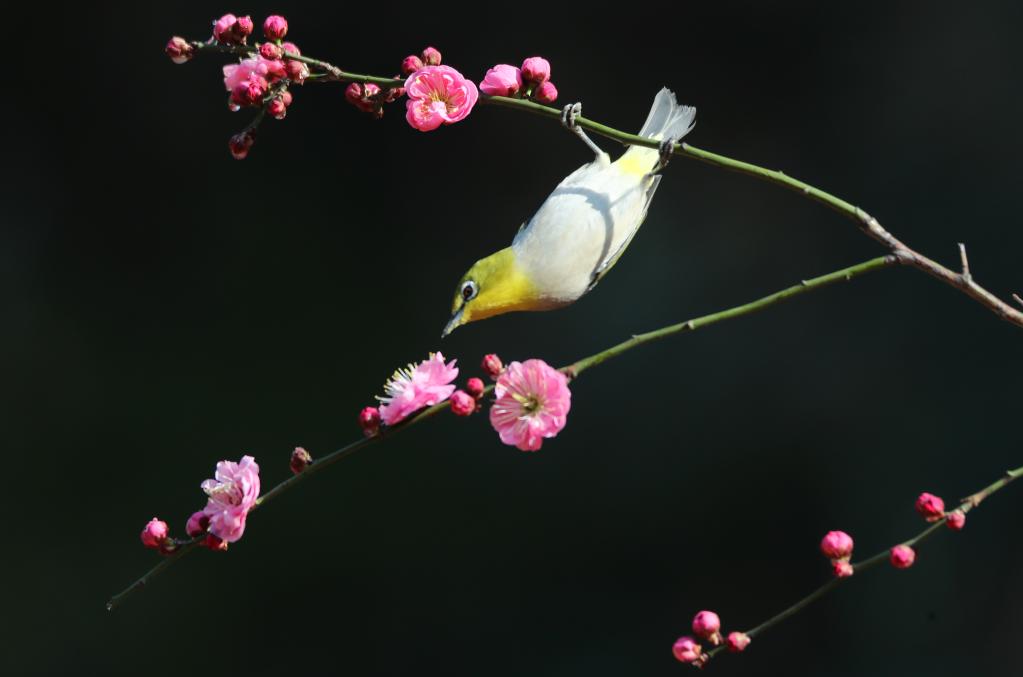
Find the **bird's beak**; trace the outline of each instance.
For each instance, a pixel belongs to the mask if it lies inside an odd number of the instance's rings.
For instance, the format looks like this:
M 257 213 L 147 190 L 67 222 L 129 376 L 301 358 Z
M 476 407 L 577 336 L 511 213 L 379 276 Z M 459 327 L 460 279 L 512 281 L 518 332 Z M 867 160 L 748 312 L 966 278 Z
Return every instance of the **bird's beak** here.
M 463 323 L 462 318 L 463 316 L 464 304 L 454 313 L 442 332 L 441 338 L 444 338 Z

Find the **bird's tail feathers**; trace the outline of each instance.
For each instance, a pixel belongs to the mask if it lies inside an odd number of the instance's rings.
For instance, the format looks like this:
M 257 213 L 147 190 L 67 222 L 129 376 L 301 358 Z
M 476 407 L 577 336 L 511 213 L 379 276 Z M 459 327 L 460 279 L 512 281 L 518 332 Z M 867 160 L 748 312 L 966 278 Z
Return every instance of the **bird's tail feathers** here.
M 639 135 L 660 140 L 670 137 L 678 141 L 691 131 L 695 124 L 696 108 L 678 104 L 674 93 L 663 87 L 656 96 Z M 631 146 L 618 162 L 620 167 L 631 173 L 644 176 L 653 169 L 658 157 L 658 150 L 639 146 Z

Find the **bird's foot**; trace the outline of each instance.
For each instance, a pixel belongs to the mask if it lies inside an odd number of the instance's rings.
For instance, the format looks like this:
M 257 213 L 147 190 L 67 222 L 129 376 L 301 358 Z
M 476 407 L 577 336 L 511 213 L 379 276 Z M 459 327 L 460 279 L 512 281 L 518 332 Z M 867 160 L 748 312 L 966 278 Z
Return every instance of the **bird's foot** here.
M 575 131 L 577 128 L 575 119 L 581 115 L 582 105 L 580 102 L 570 104 L 566 105 L 563 109 L 561 119 L 564 126 L 571 131 Z
M 677 140 L 671 136 L 662 140 L 658 147 L 658 151 L 659 155 L 658 164 L 656 168 L 657 171 L 663 170 L 668 164 L 673 154 Z

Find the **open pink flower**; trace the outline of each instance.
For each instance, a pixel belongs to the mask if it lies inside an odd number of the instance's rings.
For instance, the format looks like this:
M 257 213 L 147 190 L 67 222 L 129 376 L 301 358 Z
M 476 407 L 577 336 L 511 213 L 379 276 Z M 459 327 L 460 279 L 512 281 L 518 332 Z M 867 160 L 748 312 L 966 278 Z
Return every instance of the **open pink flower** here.
M 408 96 L 406 119 L 412 127 L 421 131 L 431 131 L 443 124 L 451 124 L 465 118 L 471 111 L 478 99 L 478 91 L 474 83 L 449 66 L 426 66 L 410 75 L 405 84 L 405 89 Z
M 238 463 L 230 461 L 219 461 L 216 466 L 215 479 L 207 479 L 200 485 L 208 497 L 208 502 L 203 511 L 209 518 L 208 531 L 226 543 L 235 542 L 241 538 L 245 529 L 247 514 L 256 504 L 260 490 L 259 467 L 252 456 L 245 455 Z
M 497 96 L 513 96 L 521 90 L 523 85 L 523 77 L 520 69 L 508 64 L 498 64 L 488 70 L 480 84 L 480 90 L 488 95 Z
M 514 446 L 524 451 L 534 451 L 540 449 L 544 438 L 553 438 L 564 428 L 571 403 L 571 395 L 565 375 L 538 359 L 531 359 L 521 363 L 512 361 L 498 378 L 495 387 L 496 400 L 490 411 L 490 421 L 503 443 Z
M 261 56 L 256 56 L 242 60 L 236 64 L 228 64 L 223 67 L 224 81 L 227 91 L 233 91 L 240 85 L 246 85 L 251 81 L 261 78 L 272 80 L 286 75 L 285 66 L 281 61 L 267 59 Z
M 458 375 L 455 359 L 446 364 L 442 352 L 431 353 L 428 359 L 416 365 L 409 364 L 407 368 L 396 370 L 389 381 L 384 385 L 385 396 L 377 398 L 382 402 L 379 411 L 380 419 L 387 425 L 393 425 L 403 420 L 419 409 L 439 403 L 449 398 L 456 388 L 451 384 Z

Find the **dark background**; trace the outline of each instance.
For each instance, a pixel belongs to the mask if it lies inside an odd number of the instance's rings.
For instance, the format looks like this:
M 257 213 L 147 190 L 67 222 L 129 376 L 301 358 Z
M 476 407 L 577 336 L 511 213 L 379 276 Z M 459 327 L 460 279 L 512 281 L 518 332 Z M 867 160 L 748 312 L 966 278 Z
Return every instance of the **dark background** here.
M 881 251 L 848 220 L 779 187 L 680 158 L 671 164 L 640 236 L 598 290 L 561 312 L 510 315 L 467 327 L 439 342 L 455 282 L 475 259 L 504 245 L 558 181 L 589 157 L 585 148 L 550 121 L 482 105 L 459 124 L 424 135 L 406 126 L 401 103 L 376 123 L 345 103 L 339 85 L 298 88 L 287 121 L 267 121 L 248 160 L 232 161 L 225 142 L 249 117 L 227 112 L 217 56 L 174 67 L 161 52 L 168 36 L 204 37 L 220 13 L 284 13 L 302 50 L 355 71 L 391 75 L 406 54 L 436 44 L 447 62 L 478 81 L 491 64 L 546 55 L 564 103 L 583 100 L 587 116 L 627 130 L 639 129 L 656 89 L 667 84 L 700 112 L 692 144 L 785 171 L 861 205 L 907 242 L 951 265 L 957 241 L 967 241 L 975 276 L 1001 297 L 1023 289 L 1019 208 L 1023 9 L 1016 3 L 844 3 L 623 5 L 613 11 L 556 3 L 478 7 L 295 3 L 166 3 L 67 10 L 38 5 L 9 17 L 0 287 L 6 521 L 0 643 L 3 674 L 69 674 L 678 675 L 669 647 L 699 608 L 716 609 L 729 629 L 752 627 L 828 578 L 816 544 L 828 528 L 852 532 L 860 556 L 879 551 L 921 529 L 912 501 L 924 489 L 954 501 L 1021 463 L 1018 422 L 1021 331 L 915 270 L 889 270 L 729 323 L 633 351 L 577 380 L 567 429 L 533 455 L 502 446 L 483 415 L 465 421 L 447 415 L 355 456 L 255 515 L 244 538 L 224 556 L 200 551 L 109 614 L 104 601 L 158 560 L 137 542 L 142 524 L 159 514 L 180 534 L 217 459 L 255 455 L 267 487 L 286 477 L 288 452 L 299 443 L 319 456 L 359 436 L 354 418 L 394 368 L 439 348 L 472 376 L 483 353 L 564 364 L 636 333 L 747 301 L 797 281 L 874 257 Z M 911 571 L 871 570 L 710 670 L 719 675 L 1019 675 L 1023 611 L 1022 487 L 1012 487 L 973 513 L 963 534 L 942 533 L 922 547 Z

